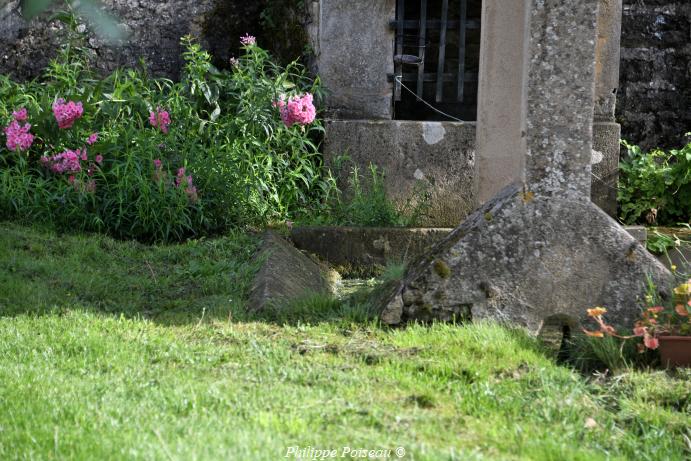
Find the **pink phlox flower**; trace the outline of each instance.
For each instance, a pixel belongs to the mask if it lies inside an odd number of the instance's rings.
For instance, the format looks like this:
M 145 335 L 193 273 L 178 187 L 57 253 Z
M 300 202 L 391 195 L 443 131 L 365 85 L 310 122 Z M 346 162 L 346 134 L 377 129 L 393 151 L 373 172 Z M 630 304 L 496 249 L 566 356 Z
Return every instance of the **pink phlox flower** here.
M 96 155 L 95 160 L 97 164 L 101 165 L 103 161 L 103 156 L 101 154 L 97 154 L 99 155 Z
M 162 165 L 162 161 L 159 159 L 154 159 L 153 162 L 155 169 L 161 169 Z
M 86 142 L 88 145 L 92 145 L 98 141 L 98 137 L 99 137 L 98 133 L 93 133 L 87 138 Z
M 12 113 L 13 119 L 17 121 L 26 121 L 28 118 L 28 113 L 26 108 L 20 108 Z
M 34 137 L 30 132 L 31 124 L 27 123 L 21 125 L 17 120 L 13 120 L 4 130 L 6 137 L 6 147 L 11 151 L 21 151 L 28 150 L 33 143 Z
M 66 103 L 64 99 L 60 98 L 53 105 L 53 112 L 60 129 L 66 129 L 72 127 L 75 121 L 83 115 L 83 106 L 81 102 L 76 102 L 70 101 Z
M 80 159 L 83 161 L 87 161 L 88 159 L 87 149 L 86 148 L 80 151 L 78 148 L 77 152 L 81 152 L 80 155 Z
M 294 96 L 285 101 L 280 101 L 276 102 L 276 106 L 279 106 L 281 118 L 288 129 L 294 124 L 307 125 L 313 122 L 316 117 L 316 109 L 313 103 L 313 96 L 309 92 L 301 96 Z
M 164 133 L 168 134 L 168 126 L 171 122 L 169 112 L 158 107 L 156 112 L 150 111 L 149 121 L 152 126 L 160 129 Z
M 244 36 L 240 37 L 240 41 L 243 46 L 247 46 L 256 45 L 256 37 L 253 36 L 246 33 Z
M 50 157 L 42 157 L 41 161 L 44 166 L 49 167 L 52 172 L 59 174 L 70 174 L 80 172 L 82 169 L 80 162 L 81 154 L 79 150 L 74 151 L 70 150 L 68 150 Z

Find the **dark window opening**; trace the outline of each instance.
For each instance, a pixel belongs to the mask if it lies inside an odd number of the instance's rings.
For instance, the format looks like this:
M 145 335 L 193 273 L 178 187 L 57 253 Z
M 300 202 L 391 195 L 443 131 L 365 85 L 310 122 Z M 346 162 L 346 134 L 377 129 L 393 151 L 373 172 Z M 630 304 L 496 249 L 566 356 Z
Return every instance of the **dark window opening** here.
M 394 88 L 394 118 L 402 120 L 450 121 L 449 117 L 442 115 L 439 111 L 465 121 L 476 121 L 478 78 L 480 47 L 480 30 L 481 0 L 397 0 L 396 18 L 391 25 L 396 30 L 395 57 L 395 71 L 392 81 Z M 438 111 L 419 101 L 419 96 Z

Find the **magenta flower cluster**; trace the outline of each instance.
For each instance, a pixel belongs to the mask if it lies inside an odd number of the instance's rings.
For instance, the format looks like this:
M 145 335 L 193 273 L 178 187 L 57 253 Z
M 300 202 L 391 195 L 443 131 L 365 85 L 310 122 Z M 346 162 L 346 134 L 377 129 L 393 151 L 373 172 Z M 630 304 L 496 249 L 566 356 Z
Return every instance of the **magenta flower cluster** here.
M 168 134 L 168 127 L 171 123 L 170 115 L 166 110 L 162 110 L 159 106 L 156 111 L 157 112 L 151 111 L 150 114 L 149 121 L 152 126 L 160 129 L 164 133 Z
M 60 129 L 66 129 L 72 127 L 75 121 L 79 119 L 83 114 L 83 107 L 81 102 L 76 103 L 72 101 L 66 102 L 63 98 L 58 98 L 52 107 L 54 115 Z
M 188 196 L 191 201 L 194 202 L 198 199 L 197 189 L 193 182 L 193 177 L 190 175 L 186 175 L 186 171 L 184 167 L 178 168 L 177 174 L 175 179 L 175 183 L 176 187 L 185 187 L 185 192 Z
M 24 151 L 29 149 L 33 143 L 34 137 L 30 132 L 31 124 L 28 123 L 20 124 L 20 121 L 26 120 L 26 117 L 19 119 L 15 117 L 8 126 L 3 129 L 6 136 L 6 147 L 11 151 Z
M 256 45 L 256 37 L 253 36 L 248 34 L 243 35 L 245 36 L 240 37 L 240 41 L 243 46 L 249 46 Z
M 309 92 L 301 96 L 294 96 L 285 101 L 280 99 L 275 105 L 279 107 L 281 118 L 285 124 L 289 129 L 293 124 L 307 125 L 313 122 L 316 116 L 316 109 L 313 103 L 313 96 Z
M 41 163 L 55 173 L 62 174 L 68 174 L 77 173 L 82 170 L 80 160 L 86 160 L 87 157 L 86 150 L 76 149 L 78 150 L 68 150 L 50 157 L 41 157 Z

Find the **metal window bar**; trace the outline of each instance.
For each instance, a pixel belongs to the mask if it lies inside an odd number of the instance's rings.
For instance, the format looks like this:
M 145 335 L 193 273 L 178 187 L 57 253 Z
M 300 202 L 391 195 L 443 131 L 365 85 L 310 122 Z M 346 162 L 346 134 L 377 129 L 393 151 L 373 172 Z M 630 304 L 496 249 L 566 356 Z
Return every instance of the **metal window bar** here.
M 418 97 L 423 98 L 424 84 L 432 82 L 436 83 L 435 92 L 435 101 L 439 103 L 444 101 L 443 87 L 444 83 L 455 82 L 457 87 L 456 101 L 464 102 L 464 82 L 477 81 L 477 74 L 466 74 L 466 42 L 467 30 L 479 29 L 480 25 L 479 21 L 467 18 L 467 0 L 458 0 L 460 14 L 458 19 L 449 19 L 449 0 L 442 0 L 441 20 L 427 18 L 427 0 L 420 0 L 420 20 L 405 20 L 405 0 L 397 0 L 397 19 L 390 21 L 390 27 L 396 30 L 396 40 L 395 73 L 402 82 L 416 82 L 416 93 Z M 439 30 L 440 34 L 437 73 L 424 73 L 425 57 L 429 30 Z M 445 73 L 446 57 L 447 32 L 450 28 L 458 30 L 458 73 Z M 394 101 L 401 101 L 401 85 L 397 79 L 393 79 L 394 85 Z M 404 68 L 406 64 L 418 65 L 417 78 L 412 72 L 404 73 Z M 418 48 L 417 56 L 409 55 L 404 55 L 405 48 Z M 418 35 L 406 35 L 405 30 L 415 30 Z
M 457 102 L 463 102 L 464 96 L 464 82 L 466 46 L 466 30 L 467 26 L 466 22 L 467 16 L 467 0 L 460 0 L 459 43 L 458 49 L 459 51 L 459 55 L 457 93 Z
M 419 48 L 418 55 L 421 61 L 418 67 L 418 76 L 417 89 L 416 93 L 419 98 L 423 98 L 424 79 L 425 52 L 426 44 L 427 10 L 427 0 L 421 0 L 420 5 L 420 27 Z

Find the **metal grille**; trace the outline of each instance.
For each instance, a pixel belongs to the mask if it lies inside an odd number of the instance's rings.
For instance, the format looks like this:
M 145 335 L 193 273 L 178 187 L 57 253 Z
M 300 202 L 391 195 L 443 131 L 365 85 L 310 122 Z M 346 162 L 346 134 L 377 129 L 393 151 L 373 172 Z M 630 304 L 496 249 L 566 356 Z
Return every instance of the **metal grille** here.
M 417 5 L 409 0 L 397 0 L 396 19 L 389 24 L 396 32 L 395 55 L 395 78 L 392 78 L 394 86 L 394 101 L 402 101 L 400 81 L 408 87 L 415 88 L 416 96 L 422 99 L 426 88 L 433 86 L 434 101 L 438 103 L 463 103 L 465 83 L 477 81 L 477 73 L 466 72 L 466 38 L 468 30 L 479 29 L 480 25 L 478 20 L 468 19 L 468 0 L 441 0 L 437 1 L 419 0 L 419 11 L 406 11 L 406 6 Z M 457 50 L 457 56 L 450 58 L 446 53 L 449 45 Z M 453 91 L 450 91 L 450 84 L 453 84 Z M 436 56 L 433 48 L 437 48 Z M 449 41 L 450 35 L 453 43 Z

